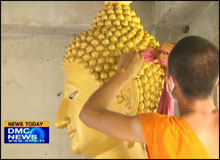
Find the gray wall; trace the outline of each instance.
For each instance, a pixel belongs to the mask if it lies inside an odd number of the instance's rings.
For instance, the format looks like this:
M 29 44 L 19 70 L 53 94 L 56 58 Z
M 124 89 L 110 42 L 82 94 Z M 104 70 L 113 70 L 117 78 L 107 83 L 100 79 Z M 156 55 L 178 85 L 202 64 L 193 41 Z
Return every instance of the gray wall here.
M 76 34 L 87 29 L 99 10 L 104 6 L 104 2 L 58 2 L 49 1 L 45 2 L 2 2 L 1 5 L 2 12 L 1 17 L 2 36 L 1 37 L 2 46 L 1 51 L 2 55 L 1 60 L 2 74 L 1 89 L 2 101 L 1 124 L 5 121 L 50 121 L 50 143 L 42 145 L 40 144 L 21 144 L 23 145 L 4 144 L 3 136 L 1 137 L 2 149 L 2 158 L 85 158 L 71 152 L 70 145 L 65 129 L 56 129 L 54 125 L 55 117 L 59 104 L 63 95 L 57 94 L 63 91 L 63 79 L 64 73 L 61 67 L 61 63 L 66 47 L 71 41 Z M 141 18 L 141 22 L 148 31 L 156 36 L 157 40 L 161 41 L 175 42 L 181 38 L 188 35 L 200 35 L 210 40 L 216 44 L 220 41 L 218 36 L 219 28 L 219 7 L 218 2 L 177 2 L 173 1 L 165 2 L 156 2 L 152 1 L 142 2 L 134 1 L 131 6 Z M 189 24 L 190 28 L 189 33 L 182 33 L 182 27 Z M 3 125 L 0 132 L 4 135 L 3 130 Z
M 201 36 L 211 41 L 218 46 L 219 46 L 219 8 L 219 2 L 210 1 L 190 2 L 182 2 L 182 4 L 179 0 L 178 5 L 175 5 L 171 6 L 167 12 L 160 20 L 157 24 L 154 31 L 156 38 L 160 40 L 161 41 L 176 42 L 182 38 L 186 36 L 195 35 Z M 183 33 L 182 28 L 185 26 L 189 26 L 189 30 L 187 33 Z M 180 5 L 182 6 L 177 6 Z

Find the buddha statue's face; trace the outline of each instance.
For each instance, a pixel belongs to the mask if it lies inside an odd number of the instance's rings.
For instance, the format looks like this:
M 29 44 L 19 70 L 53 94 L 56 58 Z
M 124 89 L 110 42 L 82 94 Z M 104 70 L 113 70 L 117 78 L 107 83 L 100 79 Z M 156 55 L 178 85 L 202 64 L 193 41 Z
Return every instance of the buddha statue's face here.
M 140 24 L 140 18 L 136 14 L 134 10 L 130 9 L 130 2 L 114 1 L 107 1 L 105 8 L 98 12 L 98 16 L 95 18 L 88 31 L 83 32 L 73 39 L 72 43 L 68 47 L 64 56 L 64 60 L 62 65 L 65 71 L 64 86 L 64 96 L 56 116 L 56 127 L 61 128 L 67 128 L 73 152 L 81 154 L 92 158 L 115 147 L 123 145 L 124 142 L 99 132 L 84 125 L 79 118 L 79 114 L 83 106 L 94 91 L 113 76 L 117 70 L 117 64 L 121 55 L 126 53 L 135 48 L 138 52 L 145 49 L 153 49 L 159 46 L 159 44 L 152 35 L 143 29 L 143 25 Z M 128 115 L 135 115 L 147 112 L 155 112 L 157 108 L 162 91 L 163 85 L 163 76 L 164 72 L 161 64 L 145 63 L 140 70 L 136 77 L 129 81 L 127 85 L 123 88 L 117 96 L 115 101 L 110 108 L 113 111 Z M 133 148 L 123 153 L 122 148 L 112 151 L 112 154 L 124 153 L 122 155 L 130 154 L 131 155 L 136 156 L 140 149 L 136 143 Z M 121 156 L 115 156 L 118 158 L 124 158 Z M 132 156 L 127 156 L 128 158 Z
M 56 120 L 55 124 L 57 128 L 67 128 L 68 135 L 71 142 L 71 147 L 73 152 L 84 155 L 88 157 L 94 157 L 118 145 L 123 141 L 114 138 L 95 130 L 90 128 L 83 124 L 83 123 L 79 118 L 79 114 L 83 106 L 88 99 L 91 94 L 99 87 L 99 84 L 93 79 L 91 75 L 86 72 L 80 67 L 74 64 L 70 64 L 65 68 L 64 89 L 64 95 L 58 111 L 57 113 Z M 121 101 L 122 97 L 118 98 L 120 102 L 115 101 L 110 108 L 112 110 L 120 113 L 127 114 L 135 114 L 136 110 L 135 106 L 137 106 L 136 101 L 137 98 L 134 93 L 136 92 L 134 87 L 130 81 L 124 89 L 127 92 L 125 96 L 127 100 L 123 102 Z

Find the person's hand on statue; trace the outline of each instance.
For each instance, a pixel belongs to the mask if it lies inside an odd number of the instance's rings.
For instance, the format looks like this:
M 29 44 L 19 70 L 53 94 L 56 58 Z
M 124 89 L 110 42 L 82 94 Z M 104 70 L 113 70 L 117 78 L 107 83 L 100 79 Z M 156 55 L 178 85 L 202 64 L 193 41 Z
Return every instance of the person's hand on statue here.
M 119 60 L 118 67 L 116 74 L 117 74 L 124 77 L 125 78 L 129 79 L 134 77 L 137 74 L 141 67 L 144 61 L 143 57 L 135 50 L 132 50 L 132 51 L 128 53 L 122 54 Z
M 154 61 L 154 63 L 159 63 L 159 59 L 164 61 L 168 61 L 168 57 L 170 53 L 175 45 L 175 43 L 170 43 L 164 42 L 155 50 L 154 51 L 154 55 L 156 58 Z M 161 51 L 166 52 L 168 53 L 166 54 L 162 54 Z M 166 65 L 165 65 L 166 67 L 168 66 Z
M 129 79 L 133 77 L 137 74 L 141 67 L 144 61 L 143 57 L 140 54 L 141 52 L 138 53 L 136 50 L 132 50 L 131 52 L 121 55 L 118 65 L 118 69 L 116 73 L 124 77 L 125 78 Z M 154 63 L 158 63 L 160 62 L 159 60 L 167 61 L 168 59 L 169 54 L 172 50 L 175 45 L 175 43 L 170 43 L 164 42 L 156 49 L 155 49 L 153 53 L 156 58 L 154 61 Z M 166 52 L 168 53 L 166 54 L 162 54 L 161 51 Z M 168 66 L 166 65 L 165 65 L 166 67 Z

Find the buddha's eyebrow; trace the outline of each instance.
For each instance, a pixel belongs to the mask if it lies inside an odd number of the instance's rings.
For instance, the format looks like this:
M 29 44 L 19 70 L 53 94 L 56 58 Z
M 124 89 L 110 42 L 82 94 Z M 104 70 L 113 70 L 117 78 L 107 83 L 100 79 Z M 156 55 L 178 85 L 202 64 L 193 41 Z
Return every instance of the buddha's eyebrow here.
M 79 91 L 74 91 L 76 92 L 71 93 L 69 96 L 70 99 L 73 99 L 78 92 Z
M 79 87 L 77 84 L 69 82 L 64 82 L 64 88 L 73 89 L 74 90 L 78 90 L 78 86 Z

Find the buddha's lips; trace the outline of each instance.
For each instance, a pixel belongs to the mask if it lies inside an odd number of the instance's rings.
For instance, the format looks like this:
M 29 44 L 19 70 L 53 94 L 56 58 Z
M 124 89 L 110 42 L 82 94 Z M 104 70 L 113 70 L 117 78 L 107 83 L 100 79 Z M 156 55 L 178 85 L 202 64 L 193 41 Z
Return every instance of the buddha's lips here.
M 156 59 L 158 59 L 161 64 L 166 65 L 167 64 L 167 60 L 163 60 L 159 59 L 154 56 L 153 51 L 152 49 L 146 49 L 145 51 L 144 49 L 141 53 L 142 58 L 143 57 L 145 62 L 152 62 Z M 168 54 L 168 52 L 161 50 L 160 53 L 163 54 Z
M 72 129 L 72 127 L 68 127 L 67 130 L 68 134 L 70 139 L 74 138 L 76 133 L 76 129 Z

